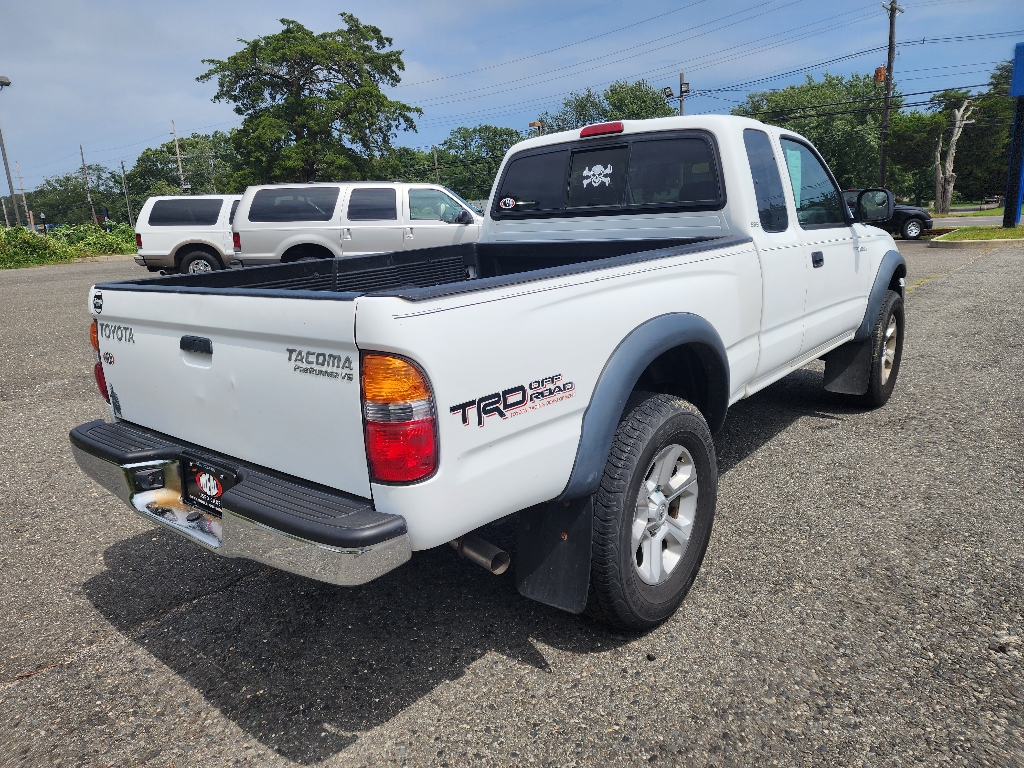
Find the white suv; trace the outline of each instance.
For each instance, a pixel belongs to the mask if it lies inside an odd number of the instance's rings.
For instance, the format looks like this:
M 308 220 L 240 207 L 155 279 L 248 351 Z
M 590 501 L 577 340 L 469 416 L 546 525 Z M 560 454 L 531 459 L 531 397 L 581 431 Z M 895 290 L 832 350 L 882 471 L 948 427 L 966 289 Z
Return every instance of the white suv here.
M 398 251 L 474 242 L 478 239 L 483 217 L 451 190 L 438 185 L 380 182 L 343 182 L 256 186 L 248 188 L 242 197 L 233 226 L 235 259 L 243 266 Z
M 149 198 L 141 209 L 135 228 L 138 252 L 134 261 L 152 271 L 177 271 L 197 273 L 223 269 L 232 259 L 232 242 L 231 223 L 242 195 L 204 195 L 200 196 L 159 196 Z

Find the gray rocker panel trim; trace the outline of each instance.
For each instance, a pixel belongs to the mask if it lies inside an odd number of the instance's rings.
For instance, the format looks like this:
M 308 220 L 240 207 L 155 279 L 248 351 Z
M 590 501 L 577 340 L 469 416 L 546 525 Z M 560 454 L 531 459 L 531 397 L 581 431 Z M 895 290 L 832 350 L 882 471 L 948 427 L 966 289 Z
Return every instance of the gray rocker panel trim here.
M 714 327 L 702 317 L 688 313 L 670 313 L 653 318 L 634 329 L 615 349 L 603 368 L 583 419 L 580 441 L 571 475 L 558 500 L 578 499 L 596 492 L 600 482 L 615 433 L 626 402 L 641 375 L 650 363 L 669 349 L 687 344 L 696 344 L 708 379 L 708 401 L 704 415 L 713 434 L 724 424 L 729 402 L 729 373 L 728 360 L 723 342 Z
M 904 258 L 897 250 L 890 250 L 883 256 L 868 298 L 865 314 L 861 324 L 852 340 L 854 342 L 866 340 L 871 334 L 874 327 L 883 302 L 893 276 L 900 266 L 906 274 L 906 263 Z M 900 288 L 899 293 L 904 299 L 904 289 Z

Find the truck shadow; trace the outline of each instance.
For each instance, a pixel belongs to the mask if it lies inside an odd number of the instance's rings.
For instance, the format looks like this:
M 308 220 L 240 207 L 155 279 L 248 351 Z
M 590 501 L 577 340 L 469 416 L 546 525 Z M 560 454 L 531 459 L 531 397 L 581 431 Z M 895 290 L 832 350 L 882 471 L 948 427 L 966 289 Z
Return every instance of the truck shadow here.
M 475 667 L 481 686 L 486 686 L 487 669 L 500 676 L 508 658 L 544 671 L 550 667 L 533 640 L 577 655 L 601 652 L 631 640 L 587 619 L 566 614 L 520 598 L 510 575 L 493 578 L 444 547 L 416 554 L 409 564 L 362 588 L 337 588 L 247 562 L 226 560 L 205 552 L 165 531 L 143 533 L 110 547 L 104 554 L 106 570 L 84 584 L 85 594 L 99 612 L 120 631 L 204 694 L 208 701 L 252 737 L 284 757 L 305 764 L 322 761 L 354 742 L 359 734 L 389 720 L 445 682 L 466 675 L 471 665 L 485 658 L 485 668 Z M 854 411 L 820 388 L 821 371 L 803 370 L 734 408 L 717 440 L 720 472 L 726 472 L 803 415 L 834 420 Z M 511 521 L 489 527 L 487 538 L 511 550 L 516 534 Z

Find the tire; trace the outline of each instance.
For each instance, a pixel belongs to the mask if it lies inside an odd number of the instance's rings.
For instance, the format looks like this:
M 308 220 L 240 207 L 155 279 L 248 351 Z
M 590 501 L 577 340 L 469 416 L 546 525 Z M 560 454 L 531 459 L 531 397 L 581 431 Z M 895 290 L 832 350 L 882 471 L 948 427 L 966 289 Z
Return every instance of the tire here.
M 870 339 L 872 344 L 871 369 L 867 393 L 859 399 L 866 407 L 877 408 L 886 404 L 895 386 L 901 363 L 904 332 L 904 304 L 899 294 L 890 290 L 886 295 Z
M 672 615 L 686 596 L 700 568 L 710 538 L 717 496 L 717 463 L 712 439 L 705 419 L 692 404 L 670 395 L 641 392 L 630 397 L 617 429 L 594 504 L 593 550 L 587 612 L 593 618 L 618 627 L 639 630 L 652 628 Z M 663 482 L 652 488 L 647 481 L 654 474 Z M 675 490 L 665 496 L 664 484 Z
M 179 272 L 183 274 L 204 274 L 209 272 L 224 269 L 218 258 L 204 251 L 194 251 L 185 255 L 181 260 L 179 267 Z
M 903 239 L 910 240 L 915 240 L 920 238 L 924 228 L 924 224 L 920 218 L 908 218 L 902 225 L 900 232 Z

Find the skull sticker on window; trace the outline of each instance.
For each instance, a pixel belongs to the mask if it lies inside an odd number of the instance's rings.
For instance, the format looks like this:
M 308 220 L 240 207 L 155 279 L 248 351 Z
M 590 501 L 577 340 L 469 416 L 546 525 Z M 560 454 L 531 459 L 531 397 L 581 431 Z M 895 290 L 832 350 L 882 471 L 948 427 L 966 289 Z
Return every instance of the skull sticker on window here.
M 597 164 L 590 168 L 585 168 L 583 172 L 583 186 L 593 185 L 595 187 L 603 183 L 603 185 L 610 186 L 611 180 L 610 175 L 613 169 L 611 164 L 604 166 Z

